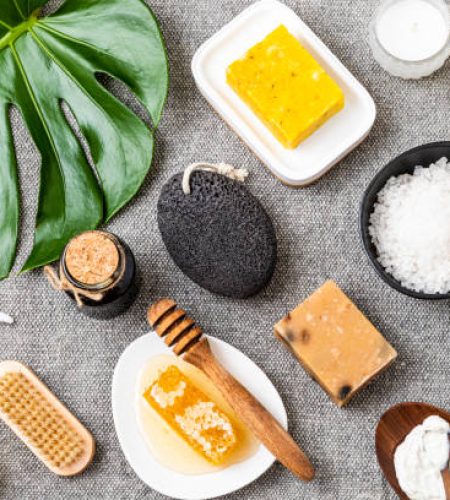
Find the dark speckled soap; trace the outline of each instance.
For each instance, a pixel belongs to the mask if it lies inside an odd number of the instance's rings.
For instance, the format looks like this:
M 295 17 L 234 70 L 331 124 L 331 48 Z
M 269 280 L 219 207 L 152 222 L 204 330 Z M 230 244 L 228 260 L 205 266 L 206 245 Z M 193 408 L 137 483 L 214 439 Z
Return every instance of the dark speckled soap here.
M 276 265 L 277 249 L 276 234 L 271 220 L 261 204 L 243 184 L 216 173 L 198 171 L 193 173 L 190 180 L 191 194 L 187 195 L 182 190 L 182 174 L 177 174 L 168 181 L 163 188 L 158 203 L 158 223 L 162 238 L 173 260 L 186 275 L 200 286 L 216 294 L 236 298 L 245 298 L 257 294 L 270 281 Z

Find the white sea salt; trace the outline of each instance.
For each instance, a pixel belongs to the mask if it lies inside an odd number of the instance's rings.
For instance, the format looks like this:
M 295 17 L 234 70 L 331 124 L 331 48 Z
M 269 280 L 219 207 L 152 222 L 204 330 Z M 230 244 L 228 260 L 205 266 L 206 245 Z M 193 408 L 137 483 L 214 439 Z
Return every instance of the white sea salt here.
M 413 175 L 407 174 L 390 178 L 378 195 L 370 221 L 369 231 L 378 252 L 378 260 L 385 269 L 389 273 L 405 287 L 413 291 L 431 294 L 442 294 L 450 292 L 450 164 L 446 157 L 425 168 L 418 165 L 415 169 Z

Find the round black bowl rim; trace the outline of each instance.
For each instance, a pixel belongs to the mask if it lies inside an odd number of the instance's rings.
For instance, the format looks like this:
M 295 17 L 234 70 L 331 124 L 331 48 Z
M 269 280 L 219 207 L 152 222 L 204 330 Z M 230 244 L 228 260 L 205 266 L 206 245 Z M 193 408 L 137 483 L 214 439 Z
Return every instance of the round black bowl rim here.
M 450 292 L 445 294 L 431 294 L 416 292 L 405 287 L 384 269 L 377 259 L 377 251 L 369 233 L 369 220 L 378 194 L 385 185 L 389 178 L 411 172 L 414 167 L 420 164 L 415 161 L 404 167 L 403 171 L 397 170 L 397 166 L 408 162 L 407 159 L 411 156 L 432 149 L 448 148 L 448 154 L 439 154 L 437 158 L 422 166 L 427 167 L 433 162 L 437 161 L 444 156 L 450 159 L 450 141 L 441 141 L 422 145 L 409 150 L 403 153 L 392 160 L 376 174 L 366 189 L 360 203 L 359 224 L 360 233 L 364 247 L 370 262 L 380 277 L 389 285 L 396 290 L 401 293 L 417 299 L 436 300 L 450 299 Z

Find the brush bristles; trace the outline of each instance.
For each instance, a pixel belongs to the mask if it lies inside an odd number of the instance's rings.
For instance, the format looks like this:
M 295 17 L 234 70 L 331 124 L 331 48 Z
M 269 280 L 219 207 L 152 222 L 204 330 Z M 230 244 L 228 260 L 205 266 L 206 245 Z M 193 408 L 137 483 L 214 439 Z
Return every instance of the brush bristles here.
M 44 463 L 49 463 L 55 468 L 64 468 L 69 467 L 75 463 L 85 451 L 85 443 L 81 437 L 64 418 L 47 400 L 35 386 L 21 373 L 7 373 L 0 378 L 0 415 L 18 431 L 23 439 L 33 450 Z

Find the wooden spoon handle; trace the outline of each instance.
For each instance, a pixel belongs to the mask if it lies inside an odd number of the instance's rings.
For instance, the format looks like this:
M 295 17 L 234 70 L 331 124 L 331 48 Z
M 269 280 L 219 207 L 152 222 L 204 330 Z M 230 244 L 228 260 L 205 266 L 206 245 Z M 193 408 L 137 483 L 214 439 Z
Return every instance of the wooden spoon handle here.
M 199 368 L 210 378 L 239 417 L 250 429 L 261 443 L 287 468 L 302 480 L 309 481 L 314 478 L 314 470 L 306 455 L 272 415 L 235 379 L 230 375 L 214 356 L 206 339 L 203 339 L 185 354 L 184 359 Z
M 449 470 L 448 468 L 441 472 L 443 478 L 444 486 L 445 491 L 447 500 L 450 500 L 450 468 Z

